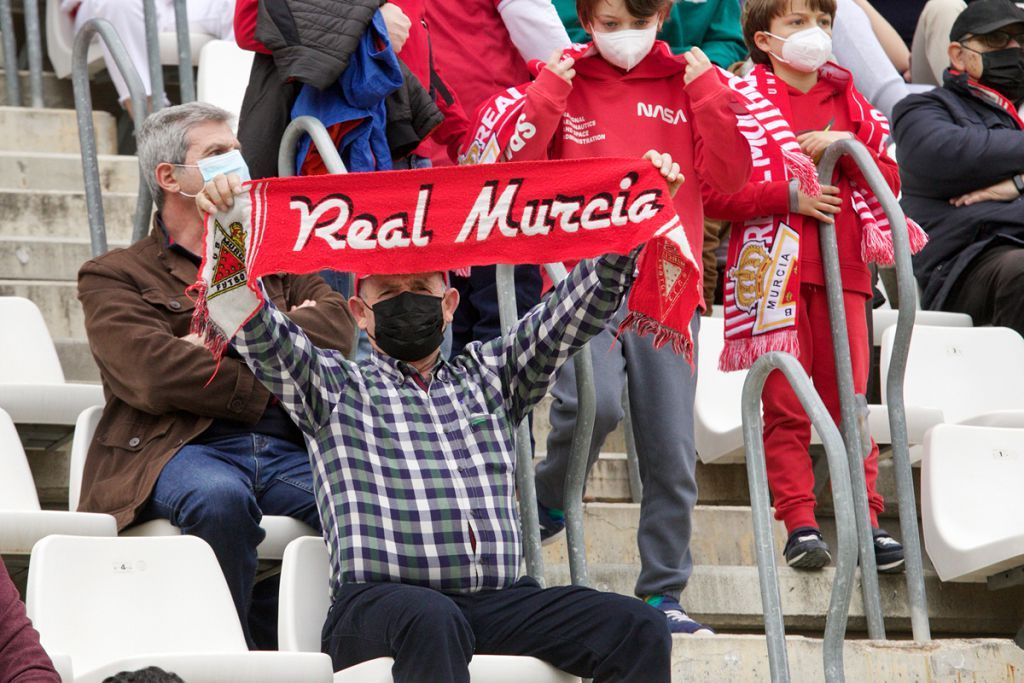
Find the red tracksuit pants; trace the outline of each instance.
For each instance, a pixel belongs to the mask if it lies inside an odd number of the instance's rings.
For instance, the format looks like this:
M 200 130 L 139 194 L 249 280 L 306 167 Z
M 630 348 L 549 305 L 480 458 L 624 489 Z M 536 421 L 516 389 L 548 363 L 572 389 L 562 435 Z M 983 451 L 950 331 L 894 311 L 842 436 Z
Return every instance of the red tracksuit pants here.
M 818 527 L 814 512 L 815 505 L 813 468 L 809 452 L 811 424 L 799 401 L 782 373 L 774 370 L 768 377 L 763 392 L 764 438 L 768 480 L 774 501 L 776 519 L 783 521 L 789 534 L 801 526 Z M 823 286 L 804 284 L 800 290 L 801 298 L 797 322 L 800 351 L 799 359 L 834 420 L 839 424 L 841 416 L 826 291 Z M 855 391 L 864 394 L 870 365 L 870 350 L 865 312 L 866 295 L 855 292 L 843 292 Z M 878 447 L 872 439 L 872 450 L 864 465 L 872 527 L 878 527 L 877 515 L 884 509 L 884 500 L 876 491 Z

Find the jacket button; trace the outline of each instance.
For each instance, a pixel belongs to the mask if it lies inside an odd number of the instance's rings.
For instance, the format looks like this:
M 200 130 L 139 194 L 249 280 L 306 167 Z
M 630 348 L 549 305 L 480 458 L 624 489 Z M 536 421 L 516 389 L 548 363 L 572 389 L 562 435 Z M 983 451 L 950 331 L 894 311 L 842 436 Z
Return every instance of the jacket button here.
M 138 437 L 133 437 L 129 440 L 128 444 L 130 448 L 134 448 L 138 446 L 141 443 L 141 439 Z
M 231 410 L 238 411 L 242 410 L 243 404 L 240 399 L 235 399 L 230 402 L 229 407 Z
M 168 305 L 171 309 L 176 311 L 181 309 L 182 306 L 180 302 L 176 300 L 171 300 Z

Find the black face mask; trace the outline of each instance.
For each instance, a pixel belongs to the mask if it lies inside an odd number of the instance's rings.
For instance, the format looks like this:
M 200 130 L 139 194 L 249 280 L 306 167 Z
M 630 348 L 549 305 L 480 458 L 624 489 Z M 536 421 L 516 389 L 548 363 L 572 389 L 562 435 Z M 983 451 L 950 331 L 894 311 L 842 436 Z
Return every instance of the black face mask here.
M 1000 93 L 1016 104 L 1024 97 L 1024 52 L 1019 48 L 1009 48 L 990 52 L 981 53 L 983 69 L 979 82 L 984 85 Z
M 383 352 L 396 359 L 407 362 L 417 361 L 425 358 L 439 348 L 443 339 L 444 321 L 441 297 L 410 292 L 404 292 L 398 295 L 378 302 L 371 307 L 375 316 L 375 333 L 374 340 Z

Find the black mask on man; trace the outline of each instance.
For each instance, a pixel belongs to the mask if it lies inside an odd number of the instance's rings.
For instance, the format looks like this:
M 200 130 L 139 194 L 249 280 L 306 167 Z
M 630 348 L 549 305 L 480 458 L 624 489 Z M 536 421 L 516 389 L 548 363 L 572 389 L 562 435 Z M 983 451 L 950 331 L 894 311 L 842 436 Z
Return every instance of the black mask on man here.
M 979 82 L 984 85 L 1000 93 L 1016 104 L 1024 97 L 1024 52 L 1019 48 L 1009 48 L 990 52 L 981 53 L 983 69 Z
M 378 302 L 371 307 L 375 316 L 375 334 L 373 338 L 382 351 L 396 359 L 407 362 L 417 361 L 425 358 L 440 347 L 443 337 L 444 321 L 441 297 L 410 292 L 403 292 L 398 295 Z

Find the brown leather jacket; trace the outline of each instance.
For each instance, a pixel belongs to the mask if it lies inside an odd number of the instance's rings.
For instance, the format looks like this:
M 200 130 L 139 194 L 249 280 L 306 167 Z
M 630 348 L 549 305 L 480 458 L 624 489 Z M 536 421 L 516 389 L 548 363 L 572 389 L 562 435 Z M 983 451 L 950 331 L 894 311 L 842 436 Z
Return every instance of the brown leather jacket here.
M 215 376 L 215 362 L 209 351 L 181 339 L 188 334 L 194 305 L 184 290 L 197 279 L 197 266 L 183 254 L 168 248 L 158 227 L 149 236 L 127 248 L 113 251 L 84 264 L 79 273 L 79 293 L 91 350 L 100 370 L 106 404 L 85 464 L 79 510 L 115 515 L 119 529 L 131 525 L 152 491 L 161 470 L 180 447 L 202 433 L 216 417 L 255 423 L 266 409 L 270 395 L 241 360 L 224 357 Z M 281 275 L 263 278 L 268 295 L 283 312 L 309 298 L 318 304 L 288 314 L 318 346 L 349 351 L 355 326 L 344 299 L 316 276 Z

